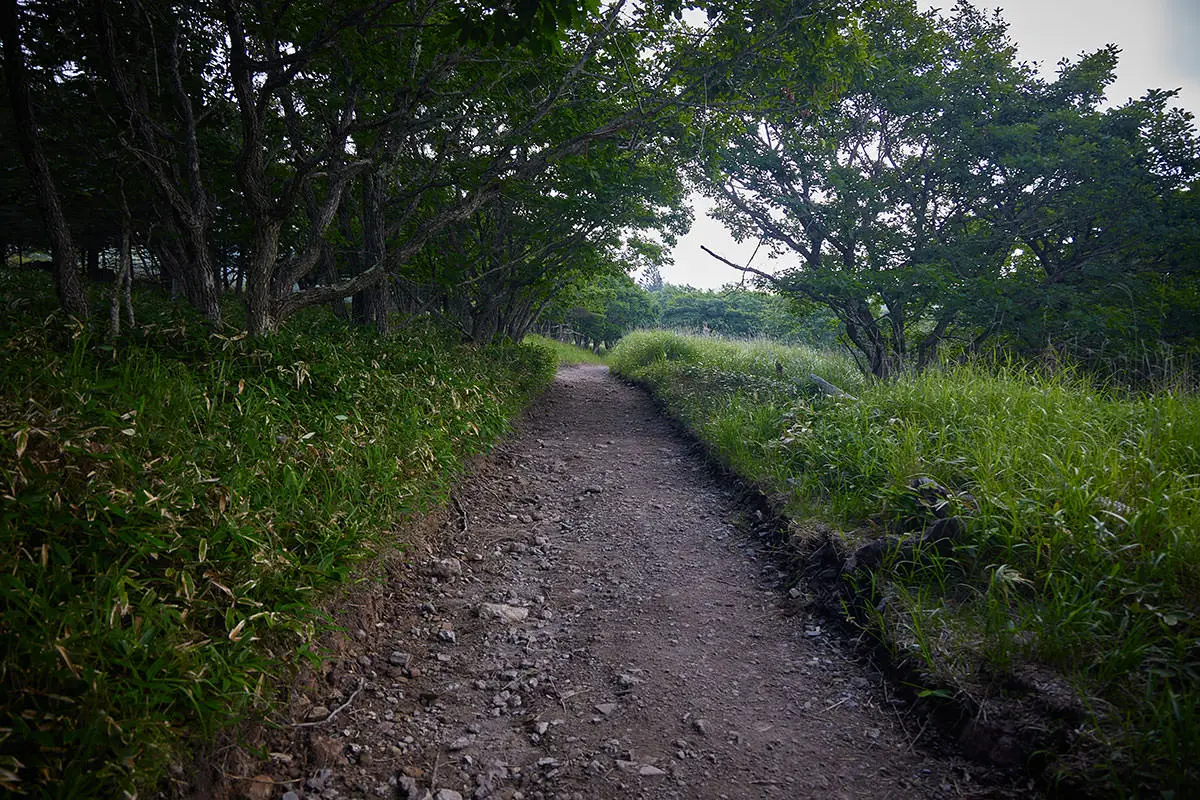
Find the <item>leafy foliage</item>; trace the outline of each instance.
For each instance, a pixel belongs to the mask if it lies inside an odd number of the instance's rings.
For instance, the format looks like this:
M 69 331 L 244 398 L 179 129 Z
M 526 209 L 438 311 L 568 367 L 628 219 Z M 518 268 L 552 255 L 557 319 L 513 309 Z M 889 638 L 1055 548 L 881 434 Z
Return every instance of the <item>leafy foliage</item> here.
M 765 337 L 779 342 L 802 343 L 819 347 L 833 347 L 839 330 L 837 320 L 823 307 L 794 297 L 730 286 L 718 291 L 702 290 L 666 284 L 654 297 L 658 316 L 657 323 L 661 328 L 699 333 L 706 330 L 717 335 L 736 338 Z
M 610 348 L 623 336 L 635 328 L 652 324 L 654 317 L 651 297 L 625 273 L 608 275 L 573 286 L 558 295 L 541 314 L 542 330 L 554 331 L 571 338 L 578 344 L 590 344 L 597 349 L 602 345 Z

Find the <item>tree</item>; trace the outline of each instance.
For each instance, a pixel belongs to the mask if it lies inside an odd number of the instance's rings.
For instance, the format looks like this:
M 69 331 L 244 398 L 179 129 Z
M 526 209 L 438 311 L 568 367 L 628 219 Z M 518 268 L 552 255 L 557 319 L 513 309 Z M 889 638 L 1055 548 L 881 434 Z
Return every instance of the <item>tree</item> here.
M 1013 62 L 1014 49 L 999 18 L 986 18 L 964 3 L 956 9 L 953 26 L 943 27 L 934 13 L 918 14 L 911 2 L 871 4 L 858 23 L 871 53 L 867 66 L 852 75 L 842 96 L 823 110 L 788 101 L 765 115 L 742 115 L 740 129 L 721 152 L 708 189 L 720 202 L 720 215 L 742 236 L 762 236 L 776 254 L 791 253 L 800 263 L 777 277 L 757 273 L 783 293 L 807 298 L 831 308 L 870 373 L 882 379 L 931 362 L 940 344 L 953 333 L 962 313 L 957 298 L 970 296 L 974 281 L 1001 268 L 1011 244 L 975 216 L 971 203 L 977 179 L 965 157 L 960 131 L 986 109 L 965 106 L 964 99 L 984 98 L 1029 76 Z
M 602 345 L 610 349 L 624 335 L 637 328 L 652 325 L 655 319 L 653 303 L 647 291 L 638 285 L 627 273 L 616 270 L 614 265 L 614 271 L 580 280 L 556 295 L 541 317 L 543 327 L 551 333 L 555 327 L 567 326 L 575 343 L 597 349 Z
M 20 7 L 16 0 L 6 0 L 0 10 L 0 36 L 3 46 L 5 78 L 18 146 L 31 178 L 37 204 L 50 239 L 55 284 L 62 307 L 67 313 L 85 320 L 90 312 L 79 273 L 72 235 L 63 210 L 61 198 L 44 151 L 33 106 L 31 83 L 24 52 L 25 45 Z
M 354 318 L 384 330 L 395 311 L 439 308 L 477 338 L 520 333 L 555 292 L 606 269 L 618 250 L 644 265 L 662 258 L 647 231 L 678 227 L 682 154 L 708 148 L 719 138 L 717 106 L 737 103 L 747 54 L 768 48 L 789 32 L 801 43 L 792 48 L 793 82 L 829 73 L 841 4 L 791 0 L 708 3 L 709 24 L 695 28 L 679 20 L 682 3 L 600 5 L 594 0 L 535 0 L 514 5 L 443 0 L 361 0 L 336 5 L 280 0 L 186 0 L 174 3 L 64 1 L 37 17 L 39 31 L 19 49 L 48 77 L 39 90 L 79 109 L 88 125 L 66 126 L 56 138 L 37 130 L 37 146 L 54 145 L 47 164 L 80 190 L 64 214 L 94 263 L 116 242 L 144 243 L 167 284 L 215 324 L 222 322 L 222 294 L 243 293 L 249 331 L 268 335 L 301 307 L 353 297 Z M 113 170 L 107 152 L 120 149 L 133 170 Z
M 1044 81 L 1015 59 L 1015 49 L 1000 14 L 987 15 L 962 1 L 945 20 L 934 12 L 918 13 L 912 2 L 882 2 L 865 5 L 857 22 L 869 54 L 866 65 L 851 76 L 841 97 L 823 109 L 789 101 L 762 113 L 743 113 L 709 174 L 708 191 L 720 201 L 720 214 L 740 236 L 762 236 L 777 254 L 791 254 L 799 263 L 775 276 L 744 268 L 781 292 L 824 304 L 835 313 L 867 372 L 881 379 L 929 365 L 947 342 L 974 351 L 998 333 L 1045 331 L 1035 320 L 1062 316 L 1065 306 L 1096 312 L 1099 289 L 1118 275 L 1133 282 L 1149 254 L 1143 243 L 1164 219 L 1164 200 L 1195 177 L 1195 136 L 1186 120 L 1166 110 L 1167 92 L 1107 112 L 1098 109 L 1117 57 L 1113 47 L 1064 63 L 1056 80 Z M 773 57 L 760 68 L 773 75 Z
M 698 332 L 706 330 L 717 335 L 742 338 L 764 337 L 784 342 L 800 342 L 816 346 L 831 347 L 835 345 L 836 322 L 822 306 L 777 293 L 749 290 L 739 285 L 729 285 L 718 291 L 696 289 L 689 286 L 665 285 L 661 291 L 652 295 L 656 305 L 656 323 L 663 328 Z
M 189 3 L 177 9 L 158 4 L 94 3 L 92 18 L 79 9 L 79 27 L 96 31 L 92 47 L 83 51 L 107 81 L 97 89 L 100 103 L 114 102 L 122 110 L 117 127 L 123 144 L 155 191 L 158 231 L 151 242 L 173 286 L 181 287 L 189 302 L 213 323 L 221 319 L 220 297 L 221 287 L 211 237 L 218 199 L 214 197 L 214 176 L 208 166 L 215 158 L 204 129 L 218 126 L 228 115 L 226 93 L 209 77 L 225 74 L 219 28 L 213 24 L 212 9 L 201 3 Z
M 1169 276 L 1183 298 L 1189 293 L 1183 284 L 1196 281 L 1196 261 L 1179 256 L 1196 245 L 1199 229 L 1189 211 L 1190 187 L 1200 175 L 1197 144 L 1190 115 L 1168 106 L 1175 93 L 1155 90 L 1119 106 L 1102 110 L 1103 91 L 1115 78 L 1118 50 L 1111 46 L 1062 65 L 1057 79 L 1008 97 L 994 121 L 973 131 L 972 151 L 985 155 L 977 160 L 984 182 L 976 213 L 1015 241 L 1020 253 L 1011 260 L 993 299 L 981 297 L 977 312 L 982 336 L 996 334 L 1025 351 L 1036 351 L 1050 342 L 1071 347 L 1077 355 L 1103 352 L 1108 356 L 1130 345 L 1145 346 L 1172 336 L 1161 313 L 1163 278 Z

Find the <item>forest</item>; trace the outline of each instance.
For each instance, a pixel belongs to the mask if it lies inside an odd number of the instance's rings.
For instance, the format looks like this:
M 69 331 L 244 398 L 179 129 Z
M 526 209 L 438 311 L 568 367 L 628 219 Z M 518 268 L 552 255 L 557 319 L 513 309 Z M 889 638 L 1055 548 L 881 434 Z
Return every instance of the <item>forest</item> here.
M 0 788 L 45 797 L 134 795 L 161 787 L 181 748 L 270 705 L 274 680 L 311 659 L 321 597 L 385 548 L 389 520 L 438 507 L 473 455 L 487 451 L 554 375 L 552 354 L 519 344 L 533 333 L 618 355 L 617 371 L 710 412 L 705 397 L 770 397 L 771 422 L 755 421 L 777 449 L 819 428 L 808 401 L 783 399 L 802 378 L 784 356 L 713 366 L 698 355 L 719 339 L 766 338 L 843 354 L 836 378 L 877 412 L 834 411 L 824 446 L 789 458 L 840 480 L 883 483 L 830 512 L 845 519 L 911 501 L 902 488 L 926 457 L 907 433 L 908 461 L 890 478 L 854 448 L 866 437 L 892 437 L 893 398 L 941 375 L 995 371 L 982 395 L 1028 390 L 1013 374 L 1064 376 L 1138 402 L 1139 431 L 1159 430 L 1153 398 L 1192 396 L 1200 339 L 1200 139 L 1175 90 L 1152 87 L 1128 101 L 1106 96 L 1121 64 L 1118 45 L 1064 57 L 1050 76 L 1022 60 L 1002 14 L 964 1 L 930 12 L 911 0 L 522 0 L 500 3 L 459 0 L 6 0 L 0 8 L 4 90 L 0 97 L 0 342 L 0 491 Z M 1152 536 L 1179 558 L 1133 571 L 1147 591 L 1116 591 L 1113 609 L 1141 608 L 1147 651 L 1105 666 L 1107 680 L 1138 663 L 1173 697 L 1196 698 L 1195 537 L 1156 517 Z M 709 251 L 729 268 L 730 285 L 716 292 L 663 282 L 674 244 L 690 227 L 695 195 L 708 197 L 733 235 L 776 257 L 774 272 Z M 1191 498 L 1196 455 L 1178 425 L 1164 470 L 1104 490 L 1122 514 L 1124 491 Z M 1164 733 L 1174 754 L 1196 743 L 1195 713 L 1156 706 Z M 1029 600 L 992 573 L 992 609 Z M 653 326 L 699 334 L 701 345 L 682 339 L 621 338 Z M 839 505 L 842 489 L 805 485 L 809 502 Z M 1120 549 L 1092 554 L 1097 581 L 1125 579 L 1104 566 Z M 1065 500 L 1037 524 L 1065 530 Z M 948 485 L 978 481 L 947 460 Z M 1004 565 L 1017 564 L 1029 554 L 1007 539 Z M 1163 741 L 1147 735 L 1132 750 L 1151 754 Z M 956 440 L 956 424 L 919 423 Z M 758 452 L 736 456 L 754 465 L 776 463 Z M 985 505 L 994 521 L 1021 509 Z M 1083 499 L 1070 526 L 1091 523 Z M 1055 504 L 1052 481 L 1035 502 Z
M 300 309 L 319 304 L 382 331 L 406 317 L 435 315 L 475 342 L 522 337 L 552 304 L 560 305 L 638 269 L 650 277 L 688 223 L 687 192 L 708 193 L 733 231 L 791 259 L 782 274 L 754 276 L 775 293 L 827 309 L 866 370 L 879 378 L 932 364 L 941 356 L 1000 348 L 1026 355 L 1060 350 L 1076 360 L 1143 373 L 1170 351 L 1187 354 L 1196 345 L 1196 137 L 1190 117 L 1159 88 L 1119 105 L 1103 103 L 1119 61 L 1116 45 L 1064 60 L 1052 81 L 1019 60 L 1003 19 L 962 2 L 944 18 L 903 2 L 803 2 L 596 5 L 529 1 L 514 8 L 383 2 L 340 4 L 334 15 L 304 3 L 8 3 L 4 21 L 6 170 L 0 195 L 4 252 L 48 251 L 60 305 L 76 319 L 137 319 L 128 288 L 135 279 L 160 286 L 208 320 L 268 336 Z M 89 301 L 87 285 L 107 285 L 106 299 Z

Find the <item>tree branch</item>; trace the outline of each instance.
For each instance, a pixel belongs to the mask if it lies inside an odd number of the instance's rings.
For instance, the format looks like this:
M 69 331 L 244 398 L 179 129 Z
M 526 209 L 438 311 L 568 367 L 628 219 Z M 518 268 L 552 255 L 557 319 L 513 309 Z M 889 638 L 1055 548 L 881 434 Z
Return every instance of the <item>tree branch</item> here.
M 780 285 L 779 279 L 775 276 L 752 267 L 748 265 L 739 265 L 718 254 L 706 246 L 701 245 L 701 249 L 710 255 L 728 266 L 740 271 L 753 274 L 767 281 L 776 286 Z

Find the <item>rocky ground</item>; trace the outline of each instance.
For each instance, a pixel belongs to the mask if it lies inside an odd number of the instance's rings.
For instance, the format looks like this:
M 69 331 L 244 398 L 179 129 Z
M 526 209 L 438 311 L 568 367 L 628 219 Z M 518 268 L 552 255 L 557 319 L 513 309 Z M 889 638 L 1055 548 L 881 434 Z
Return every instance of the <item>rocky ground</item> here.
M 464 481 L 440 530 L 396 559 L 380 582 L 351 593 L 339 611 L 348 633 L 333 644 L 336 657 L 299 684 L 288 721 L 267 740 L 271 758 L 233 783 L 233 792 L 247 798 L 383 798 L 453 800 L 457 798 L 901 798 L 1028 797 L 1031 792 L 958 758 L 821 617 L 809 615 L 789 594 L 787 578 L 744 523 L 745 508 L 694 447 L 660 416 L 644 393 L 619 382 L 604 367 L 578 366 L 562 369 L 556 382 L 497 452 Z

